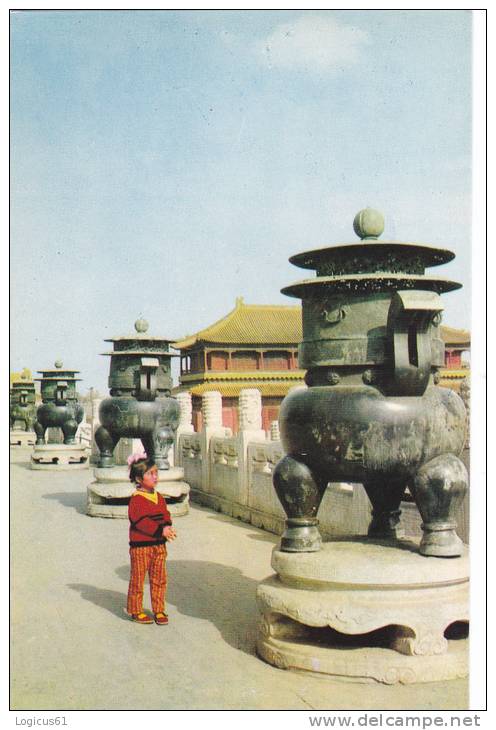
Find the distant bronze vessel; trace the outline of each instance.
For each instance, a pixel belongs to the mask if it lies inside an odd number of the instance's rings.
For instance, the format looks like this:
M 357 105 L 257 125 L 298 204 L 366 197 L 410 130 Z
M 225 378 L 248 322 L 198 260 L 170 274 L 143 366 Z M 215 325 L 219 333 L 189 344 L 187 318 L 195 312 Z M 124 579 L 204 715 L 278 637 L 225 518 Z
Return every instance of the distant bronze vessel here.
M 45 433 L 47 428 L 57 427 L 62 430 L 64 438 L 63 443 L 69 445 L 77 443 L 75 437 L 78 426 L 84 418 L 84 408 L 79 404 L 75 384 L 81 380 L 74 376 L 80 371 L 65 369 L 61 360 L 56 360 L 54 369 L 50 369 L 39 371 L 43 377 L 34 379 L 41 382 L 41 389 L 42 405 L 38 407 L 34 424 L 34 430 L 37 437 L 36 444 L 41 445 L 45 443 Z
M 128 336 L 113 338 L 105 341 L 114 343 L 114 351 L 102 354 L 111 356 L 109 381 L 110 397 L 102 401 L 99 410 L 100 425 L 95 434 L 95 440 L 100 452 L 98 466 L 105 468 L 114 466 L 113 452 L 121 437 L 140 438 L 147 455 L 153 458 L 159 469 L 169 469 L 167 454 L 172 444 L 179 421 L 180 410 L 178 402 L 171 395 L 172 382 L 170 362 L 173 355 L 168 351 L 171 340 L 148 335 L 148 323 L 140 318 L 135 324 L 135 333 Z
M 10 390 L 9 415 L 10 425 L 11 429 L 15 428 L 19 429 L 22 423 L 22 430 L 28 432 L 32 430 L 34 421 L 36 416 L 35 393 L 35 389 L 34 382 L 22 376 L 21 379 L 12 383 Z

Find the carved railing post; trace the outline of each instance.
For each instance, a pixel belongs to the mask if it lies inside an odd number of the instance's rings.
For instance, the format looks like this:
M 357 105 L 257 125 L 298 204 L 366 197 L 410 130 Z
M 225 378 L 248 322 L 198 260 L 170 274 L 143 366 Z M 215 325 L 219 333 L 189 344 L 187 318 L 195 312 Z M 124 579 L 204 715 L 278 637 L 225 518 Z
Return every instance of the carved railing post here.
M 249 501 L 249 485 L 248 444 L 255 442 L 266 442 L 267 438 L 265 432 L 262 428 L 262 404 L 261 393 L 256 389 L 245 389 L 240 391 L 239 400 L 239 410 L 238 457 L 239 499 L 241 504 L 247 505 Z
M 204 430 L 214 428 L 222 427 L 222 397 L 220 392 L 216 391 L 211 391 L 203 394 L 202 399 L 202 406 L 201 406 Z
M 100 453 L 99 449 L 94 438 L 95 433 L 100 425 L 99 414 L 99 408 L 103 398 L 96 398 L 91 400 L 91 410 L 89 422 L 90 422 L 92 434 L 91 441 L 91 453 L 90 462 L 93 464 L 97 463 L 99 459 Z
M 220 392 L 216 391 L 211 391 L 203 394 L 202 399 L 202 414 L 203 426 L 201 434 L 202 470 L 202 489 L 206 492 L 210 492 L 210 442 L 213 437 L 228 437 L 232 434 L 231 429 L 227 428 L 222 425 L 222 396 Z
M 470 448 L 470 399 L 471 385 L 470 376 L 467 376 L 461 381 L 459 393 L 464 403 L 466 409 L 467 415 L 466 426 L 467 430 L 465 444 L 466 449 Z
M 239 431 L 258 431 L 262 429 L 262 404 L 260 391 L 256 389 L 244 389 L 240 391 L 239 400 Z
M 180 418 L 177 430 L 175 435 L 174 452 L 174 457 L 175 461 L 179 466 L 183 466 L 183 456 L 181 448 L 179 446 L 179 439 L 182 434 L 187 434 L 194 433 L 194 428 L 192 422 L 192 394 L 184 391 L 179 393 L 175 396 L 180 408 Z
M 181 392 L 176 395 L 176 400 L 178 401 L 180 409 L 180 418 L 178 426 L 178 432 L 187 433 L 194 433 L 194 428 L 192 422 L 192 396 L 190 392 Z
M 270 427 L 270 440 L 273 441 L 280 441 L 280 437 L 279 422 L 275 420 L 271 422 Z

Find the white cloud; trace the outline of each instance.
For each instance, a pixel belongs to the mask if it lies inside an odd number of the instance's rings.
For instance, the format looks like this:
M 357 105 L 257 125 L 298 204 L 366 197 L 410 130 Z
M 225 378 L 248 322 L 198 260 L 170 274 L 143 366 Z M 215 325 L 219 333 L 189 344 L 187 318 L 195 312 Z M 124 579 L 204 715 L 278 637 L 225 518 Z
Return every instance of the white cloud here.
M 270 66 L 289 69 L 300 68 L 310 71 L 331 71 L 351 65 L 359 60 L 362 47 L 370 41 L 366 32 L 355 27 L 338 23 L 334 18 L 315 15 L 299 17 L 296 21 L 279 25 L 268 37 L 256 44 L 256 51 L 260 59 L 264 59 Z

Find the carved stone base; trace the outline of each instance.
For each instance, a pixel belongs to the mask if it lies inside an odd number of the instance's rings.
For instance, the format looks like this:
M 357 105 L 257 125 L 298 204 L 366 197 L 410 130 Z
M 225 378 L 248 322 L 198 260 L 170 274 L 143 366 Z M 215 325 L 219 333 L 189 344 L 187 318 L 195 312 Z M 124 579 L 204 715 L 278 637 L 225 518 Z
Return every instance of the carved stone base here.
M 294 669 L 346 678 L 358 683 L 377 682 L 385 684 L 408 684 L 448 680 L 466 677 L 468 673 L 468 640 L 451 641 L 446 655 L 438 656 L 409 657 L 379 648 L 344 650 L 340 648 L 323 648 L 319 646 L 310 647 L 297 643 L 268 637 L 258 639 L 257 650 L 261 658 L 280 669 Z
M 76 444 L 69 445 L 61 444 L 44 444 L 35 446 L 31 456 L 31 468 L 37 470 L 57 470 L 55 471 L 68 470 L 72 471 L 89 468 L 89 451 L 83 446 Z
M 95 480 L 87 487 L 87 515 L 95 517 L 117 518 L 128 519 L 128 500 L 137 487 L 129 481 L 129 472 L 127 466 L 115 466 L 111 468 L 94 468 Z M 168 470 L 159 470 L 159 479 L 156 489 L 165 498 L 172 517 L 182 516 L 189 513 L 189 485 L 183 481 L 184 471 L 181 467 L 172 467 Z
M 13 430 L 10 431 L 9 440 L 11 446 L 33 446 L 36 441 L 36 433 L 29 431 Z
M 205 492 L 196 488 L 192 488 L 191 495 L 192 501 L 239 520 L 248 523 L 272 533 L 280 535 L 284 529 L 285 523 L 284 518 L 280 518 L 268 512 L 264 512 L 248 505 L 243 505 L 216 495 Z
M 276 666 L 350 677 L 357 681 L 374 680 L 387 683 L 436 681 L 466 676 L 468 672 L 468 654 L 466 636 L 468 628 L 468 557 L 466 548 L 462 557 L 450 559 L 422 557 L 415 543 L 401 541 L 393 546 L 375 541 L 343 541 L 326 543 L 320 553 L 289 553 L 274 549 L 271 564 L 277 573 L 258 585 L 257 600 L 261 616 L 257 648 L 260 656 Z

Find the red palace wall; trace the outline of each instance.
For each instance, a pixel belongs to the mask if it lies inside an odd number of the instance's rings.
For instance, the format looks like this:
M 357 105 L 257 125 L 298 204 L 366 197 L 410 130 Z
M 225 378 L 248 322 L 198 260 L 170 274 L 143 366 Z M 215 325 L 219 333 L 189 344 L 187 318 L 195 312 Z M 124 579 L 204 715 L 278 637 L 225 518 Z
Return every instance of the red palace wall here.
M 224 427 L 232 428 L 233 433 L 237 433 L 239 429 L 238 398 L 234 397 L 223 397 L 222 418 Z M 262 397 L 262 429 L 269 432 L 272 421 L 277 420 L 282 397 Z M 193 407 L 192 420 L 195 432 L 198 432 L 202 430 L 203 421 L 201 411 L 201 397 L 193 396 Z
M 445 367 L 448 368 L 453 368 L 453 369 L 462 367 L 462 351 L 451 351 L 445 350 Z

